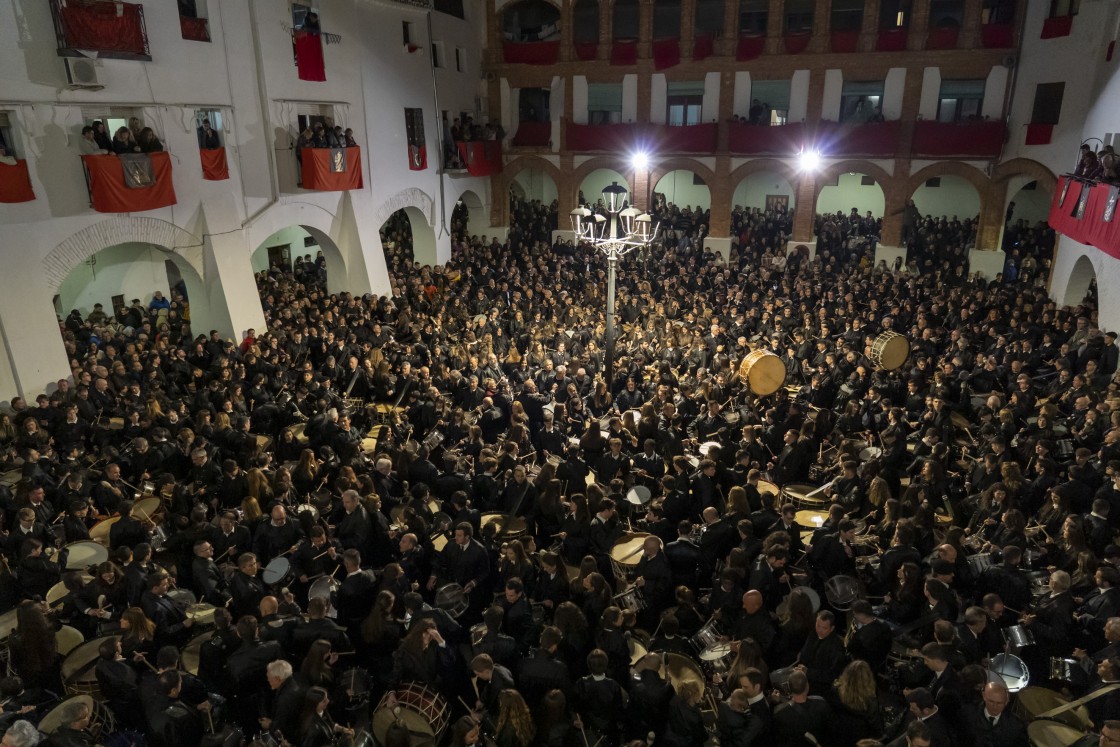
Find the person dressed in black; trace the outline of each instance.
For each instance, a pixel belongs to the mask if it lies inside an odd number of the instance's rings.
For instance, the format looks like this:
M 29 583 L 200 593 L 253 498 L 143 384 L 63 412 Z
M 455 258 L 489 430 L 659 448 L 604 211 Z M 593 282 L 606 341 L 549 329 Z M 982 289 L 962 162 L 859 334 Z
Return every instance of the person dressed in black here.
M 817 615 L 815 627 L 815 635 L 810 635 L 800 654 L 798 668 L 804 671 L 809 680 L 811 687 L 820 692 L 827 692 L 843 669 L 847 659 L 842 638 L 835 631 L 835 616 L 831 611 L 821 610 Z
M 625 694 L 619 682 L 607 676 L 609 661 L 607 653 L 599 649 L 595 649 L 587 656 L 587 666 L 590 673 L 577 681 L 574 687 L 574 707 L 581 716 L 585 726 L 593 735 L 591 741 L 601 736 L 609 745 L 618 743 L 626 710 L 626 699 Z
M 315 686 L 308 689 L 304 696 L 299 721 L 300 726 L 298 741 L 291 742 L 299 747 L 331 747 L 337 743 L 338 737 L 353 738 L 354 730 L 334 722 L 329 712 L 330 700 L 328 691 L 322 687 Z
M 171 584 L 170 576 L 166 572 L 160 571 L 150 575 L 147 583 L 148 589 L 142 596 L 140 605 L 146 617 L 156 625 L 156 642 L 160 645 L 170 645 L 181 646 L 189 637 L 194 621 L 186 616 L 184 610 L 180 609 L 167 595 Z
M 455 664 L 455 652 L 442 637 L 435 622 L 429 619 L 422 619 L 412 624 L 393 657 L 393 678 L 394 683 L 419 682 L 439 689 L 446 679 L 450 669 Z

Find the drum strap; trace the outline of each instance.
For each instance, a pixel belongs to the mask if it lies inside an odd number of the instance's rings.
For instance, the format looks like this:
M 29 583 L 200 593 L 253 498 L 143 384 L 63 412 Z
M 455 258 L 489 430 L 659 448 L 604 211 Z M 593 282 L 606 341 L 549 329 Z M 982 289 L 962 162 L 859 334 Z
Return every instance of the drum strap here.
M 1083 704 L 1103 696 L 1120 688 L 1120 683 L 1113 683 L 1092 692 L 1076 700 L 1062 705 L 1040 714 L 1034 718 L 1037 719 L 1051 718 L 1057 715 L 1081 706 Z

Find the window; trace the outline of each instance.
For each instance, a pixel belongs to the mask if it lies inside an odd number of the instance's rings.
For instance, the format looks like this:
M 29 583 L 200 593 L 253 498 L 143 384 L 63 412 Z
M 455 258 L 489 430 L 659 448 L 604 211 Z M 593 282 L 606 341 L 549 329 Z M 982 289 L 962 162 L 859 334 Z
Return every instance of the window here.
M 697 82 L 672 82 L 668 84 L 667 95 L 667 112 L 666 121 L 671 126 L 685 126 L 701 124 L 702 107 L 704 91 L 704 84 L 702 80 Z
M 431 46 L 432 63 L 433 67 L 438 69 L 444 67 L 444 48 L 442 42 L 433 42 Z
M 940 87 L 937 116 L 937 121 L 948 123 L 979 119 L 981 115 L 985 86 L 985 80 L 943 80 Z
M 931 0 L 930 7 L 930 28 L 960 27 L 963 15 L 963 3 L 959 0 Z
M 425 146 L 425 139 L 423 115 L 423 110 L 419 108 L 404 108 L 406 128 L 406 134 L 409 145 L 419 148 Z
M 310 31 L 318 31 L 320 28 L 318 10 L 311 6 L 297 3 L 293 3 L 292 8 L 292 21 L 294 29 L 304 29 Z
M 807 33 L 812 31 L 815 0 L 787 0 L 785 7 L 785 34 Z
M 588 124 L 604 124 L 621 123 L 623 97 L 621 84 L 588 84 Z
M 1016 0 L 983 0 L 982 13 L 981 19 L 983 24 L 1011 24 L 1014 20 L 1016 7 Z
M 210 42 L 210 36 L 206 8 L 206 0 L 178 0 L 178 5 L 180 20 L 181 35 L 183 39 L 195 41 Z
M 138 120 L 133 124 L 141 129 L 148 125 L 140 117 L 142 111 L 129 107 L 81 107 L 83 124 L 92 125 L 94 121 L 100 121 L 104 123 L 108 135 L 111 140 L 120 128 L 129 126 L 130 120 L 134 119 Z M 156 133 L 158 137 L 162 133 Z
M 220 110 L 200 109 L 195 111 L 194 124 L 200 148 L 207 148 L 205 141 L 206 135 L 203 123 L 208 122 L 212 131 L 218 139 L 218 147 L 224 146 L 223 114 Z
M 413 23 L 406 21 L 402 21 L 403 37 L 403 41 L 404 45 L 408 45 L 413 44 Z
M 466 64 L 466 52 L 464 48 L 456 47 L 455 52 L 455 63 L 457 72 L 465 72 Z
M 465 20 L 464 5 L 463 0 L 434 0 L 433 10 L 461 19 Z
M 1053 18 L 1077 15 L 1079 11 L 1080 0 L 1051 0 L 1050 9 L 1050 17 Z
M 751 107 L 755 107 L 754 101 L 758 100 L 761 111 L 755 108 L 755 113 L 758 117 L 757 121 L 751 120 L 751 111 L 747 112 L 749 121 L 755 124 L 770 125 L 780 125 L 786 123 L 788 115 L 790 92 L 790 80 L 752 80 L 751 99 Z
M 1037 84 L 1033 106 L 1031 124 L 1058 125 L 1064 94 L 1064 82 Z
M 905 28 L 908 26 L 911 6 L 910 0 L 883 0 L 880 6 L 879 23 L 879 29 Z
M 769 11 L 769 0 L 740 0 L 739 33 L 745 35 L 765 35 L 767 31 Z
M 862 26 L 863 10 L 863 0 L 833 0 L 831 10 L 830 31 L 841 32 L 859 32 Z
M 19 158 L 15 145 L 10 116 L 8 112 L 0 111 L 0 147 L 4 148 L 9 156 Z
M 839 122 L 858 123 L 870 121 L 881 110 L 884 81 L 870 81 L 868 82 L 847 82 L 843 84 Z

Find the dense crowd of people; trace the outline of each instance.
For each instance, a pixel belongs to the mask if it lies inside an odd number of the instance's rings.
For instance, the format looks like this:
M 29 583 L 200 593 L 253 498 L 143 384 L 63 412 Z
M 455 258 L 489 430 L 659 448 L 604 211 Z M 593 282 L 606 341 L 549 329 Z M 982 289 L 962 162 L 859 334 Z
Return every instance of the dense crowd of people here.
M 1092 305 L 1059 309 L 1027 274 L 989 284 L 956 261 L 945 274 L 876 266 L 871 243 L 847 240 L 784 257 L 790 217 L 783 211 L 735 210 L 736 248 L 724 263 L 700 246 L 706 215 L 659 205 L 673 234 L 662 246 L 629 254 L 619 267 L 618 341 L 613 366 L 605 360 L 605 260 L 593 247 L 549 242 L 556 206 L 515 200 L 510 240 L 467 236 L 464 211 L 456 211 L 453 257 L 445 267 L 416 266 L 406 219 L 384 229 L 392 292 L 382 297 L 327 293 L 322 257 L 257 275 L 266 326 L 235 341 L 191 330 L 185 297 L 61 322 L 74 376 L 30 405 L 17 397 L 0 417 L 3 529 L 0 595 L 10 675 L 0 680 L 6 746 L 28 747 L 49 729 L 48 745 L 86 745 L 116 731 L 158 746 L 246 739 L 311 747 L 347 742 L 405 746 L 419 729 L 452 746 L 606 745 L 854 745 L 1015 747 L 1027 744 L 1023 679 L 1071 698 L 1093 692 L 1082 728 L 1103 745 L 1120 739 L 1120 547 L 1120 418 L 1116 334 L 1100 330 Z M 753 361 L 768 354 L 783 362 L 784 385 L 760 395 Z M 905 363 L 886 366 L 881 342 L 896 334 L 909 341 Z M 922 224 L 946 246 L 969 235 L 969 224 Z M 821 217 L 830 232 L 870 234 L 865 218 Z M 71 629 L 84 644 L 62 650 Z

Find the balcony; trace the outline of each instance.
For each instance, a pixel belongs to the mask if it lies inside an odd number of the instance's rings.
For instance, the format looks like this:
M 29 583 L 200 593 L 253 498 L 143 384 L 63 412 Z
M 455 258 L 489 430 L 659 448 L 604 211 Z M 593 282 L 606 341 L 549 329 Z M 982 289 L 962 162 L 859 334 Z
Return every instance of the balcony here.
M 181 15 L 180 19 L 181 35 L 183 39 L 192 41 L 207 42 L 211 41 L 208 25 L 208 19 L 204 18 L 190 17 Z
M 537 65 L 554 65 L 559 58 L 560 40 L 546 41 L 525 42 L 503 41 L 502 46 L 504 62 Z
M 471 176 L 487 176 L 500 173 L 504 166 L 502 143 L 496 140 L 489 140 L 485 141 L 460 141 L 455 143 L 461 163 L 465 164 L 467 173 Z
M 151 61 L 151 57 L 146 30 L 143 7 L 139 4 L 97 0 L 49 0 L 58 46 L 58 55 L 63 57 L 82 56 L 84 52 L 95 51 L 100 58 L 139 60 Z
M 1096 247 L 1113 257 L 1120 257 L 1120 221 L 1116 217 L 1117 198 L 1120 193 L 1120 186 L 1086 181 L 1067 174 L 1059 178 L 1052 201 L 1048 224 L 1056 231 L 1082 244 Z
M 994 121 L 970 121 L 955 123 L 945 123 L 933 121 L 918 121 L 915 125 L 912 153 L 915 158 L 955 158 L 991 160 L 998 158 L 1001 153 L 1006 134 L 1006 125 L 1002 120 Z
M 361 148 L 356 146 L 344 148 L 321 148 L 303 147 L 300 151 L 302 189 L 317 191 L 343 191 L 361 189 L 364 185 L 362 171 Z
M 589 125 L 566 123 L 566 145 L 568 150 L 574 152 L 631 152 L 640 149 L 661 153 L 712 153 L 716 148 L 719 128 L 715 123 L 686 126 L 673 126 L 653 124 L 623 124 Z
M 0 162 L 0 203 L 19 203 L 31 201 L 35 198 L 29 173 L 27 161 L 19 158 L 12 166 Z
M 168 152 L 155 152 L 148 154 L 102 155 L 85 155 L 81 157 L 85 172 L 91 207 L 97 212 L 110 213 L 124 213 L 141 212 L 175 205 L 177 200 L 173 185 L 171 161 Z

